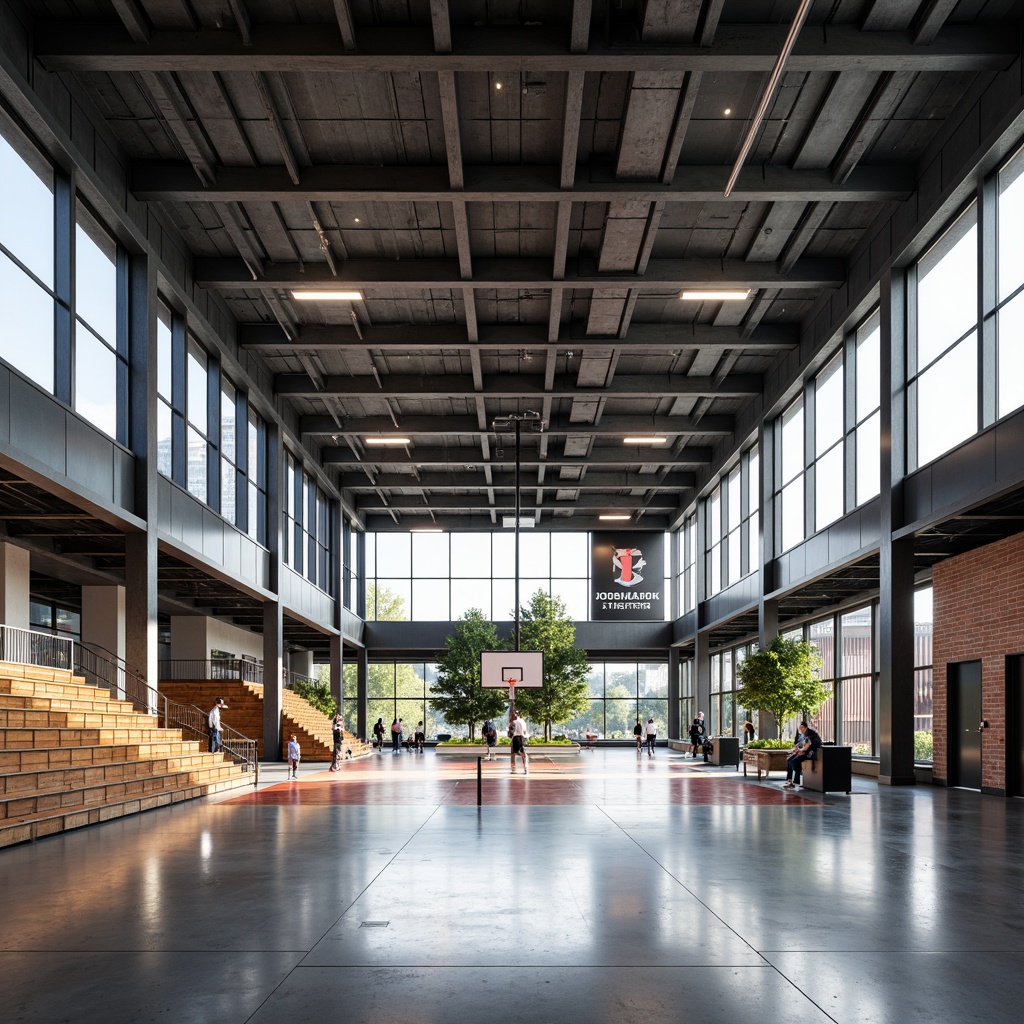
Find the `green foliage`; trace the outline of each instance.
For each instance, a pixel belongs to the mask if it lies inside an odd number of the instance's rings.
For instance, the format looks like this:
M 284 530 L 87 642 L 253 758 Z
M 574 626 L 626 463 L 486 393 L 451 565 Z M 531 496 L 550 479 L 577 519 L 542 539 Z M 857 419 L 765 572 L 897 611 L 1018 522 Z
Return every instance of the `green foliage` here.
M 505 712 L 507 699 L 504 691 L 483 689 L 480 684 L 481 651 L 507 649 L 508 644 L 499 641 L 495 625 L 478 609 L 469 609 L 457 622 L 454 635 L 446 638 L 447 649 L 437 657 L 437 681 L 430 687 L 434 707 L 448 723 L 469 725 L 469 740 L 475 739 L 476 723 L 491 718 L 500 718 Z
M 565 722 L 589 709 L 588 682 L 589 661 L 586 652 L 575 646 L 575 627 L 573 619 L 567 614 L 564 602 L 538 590 L 521 612 L 521 649 L 542 651 L 544 655 L 544 686 L 540 689 L 524 689 L 516 695 L 516 709 L 534 722 L 543 722 L 545 739 L 551 735 L 552 724 Z
M 337 702 L 331 694 L 329 682 L 322 680 L 316 682 L 296 681 L 292 687 L 294 693 L 303 698 L 316 709 L 329 717 L 333 717 L 337 711 Z
M 743 689 L 739 698 L 746 709 L 768 711 L 780 725 L 797 714 L 814 715 L 830 695 L 816 674 L 820 666 L 820 658 L 817 647 L 810 642 L 777 636 L 769 646 L 749 655 L 739 668 L 738 673 Z
M 407 621 L 408 615 L 404 606 L 404 597 L 395 593 L 385 586 L 379 586 L 375 583 L 368 583 L 366 594 L 366 621 Z
M 789 749 L 794 745 L 791 741 L 784 739 L 759 739 L 747 744 L 746 749 Z
M 915 761 L 928 761 L 929 762 L 933 760 L 933 735 L 931 731 L 915 731 L 914 736 Z

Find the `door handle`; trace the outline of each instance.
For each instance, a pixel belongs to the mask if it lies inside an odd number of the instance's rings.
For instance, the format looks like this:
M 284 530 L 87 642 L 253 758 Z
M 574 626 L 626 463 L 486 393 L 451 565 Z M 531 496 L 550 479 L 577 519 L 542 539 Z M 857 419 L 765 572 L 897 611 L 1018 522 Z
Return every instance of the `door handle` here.
M 979 725 L 978 730 L 979 734 L 989 727 L 989 724 L 987 720 L 982 720 Z

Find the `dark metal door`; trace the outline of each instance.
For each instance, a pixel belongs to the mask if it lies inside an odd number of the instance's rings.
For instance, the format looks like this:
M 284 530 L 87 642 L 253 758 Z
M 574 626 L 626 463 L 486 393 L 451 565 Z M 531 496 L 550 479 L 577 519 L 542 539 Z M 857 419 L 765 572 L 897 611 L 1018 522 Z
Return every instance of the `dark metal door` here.
M 1007 747 L 1008 795 L 1020 797 L 1024 795 L 1024 655 L 1019 654 L 1010 656 L 1006 659 L 1007 675 L 1007 702 L 1008 742 Z
M 979 729 L 981 718 L 981 661 L 973 661 L 948 665 L 950 728 L 950 785 L 980 790 L 982 781 L 981 760 L 981 733 Z

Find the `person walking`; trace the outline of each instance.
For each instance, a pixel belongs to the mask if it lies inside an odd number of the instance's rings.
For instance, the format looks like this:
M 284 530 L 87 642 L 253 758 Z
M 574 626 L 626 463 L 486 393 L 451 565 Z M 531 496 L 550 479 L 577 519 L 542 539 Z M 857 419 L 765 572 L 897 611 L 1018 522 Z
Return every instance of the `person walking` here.
M 416 751 L 421 753 L 424 751 L 425 737 L 425 729 L 423 721 L 418 721 L 414 735 L 415 747 Z
M 393 756 L 399 754 L 400 750 L 400 746 L 402 739 L 402 731 L 401 720 L 396 718 L 391 725 L 392 741 L 392 750 Z
M 657 727 L 653 717 L 649 717 L 646 727 L 646 744 L 649 757 L 653 757 L 657 733 Z
M 525 721 L 517 712 L 513 711 L 510 725 L 511 743 L 511 773 L 516 774 L 515 758 L 517 753 L 521 756 L 523 767 L 523 775 L 528 774 L 528 759 L 526 751 L 526 744 L 528 737 Z
M 374 740 L 374 744 L 379 754 L 382 753 L 385 730 L 382 719 L 379 717 L 373 728 Z
M 208 718 L 208 722 L 210 742 L 210 753 L 216 753 L 222 749 L 221 736 L 222 727 L 221 718 L 221 709 L 228 709 L 228 706 L 222 697 L 217 697 L 213 707 L 209 713 Z
M 297 771 L 301 758 L 301 750 L 295 734 L 292 734 L 287 749 L 290 772 L 289 780 L 297 780 Z
M 640 718 L 637 718 L 633 731 L 636 743 L 637 756 L 640 757 L 644 742 L 644 728 Z

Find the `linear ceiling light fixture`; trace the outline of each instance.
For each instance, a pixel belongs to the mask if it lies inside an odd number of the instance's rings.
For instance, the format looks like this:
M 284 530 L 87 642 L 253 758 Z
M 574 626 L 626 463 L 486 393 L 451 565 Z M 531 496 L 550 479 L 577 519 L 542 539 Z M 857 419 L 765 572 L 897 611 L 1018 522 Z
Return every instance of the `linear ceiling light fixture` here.
M 387 436 L 377 436 L 373 437 L 368 437 L 364 438 L 364 443 L 369 446 L 403 446 L 411 443 L 411 439 L 407 437 Z
M 779 56 L 772 71 L 762 97 L 724 191 L 724 199 L 729 197 L 736 183 L 740 173 L 752 148 L 764 117 L 767 112 L 772 97 L 781 79 L 784 67 L 795 44 L 797 38 L 814 0 L 801 0 L 800 4 Z
M 750 289 L 723 289 L 719 290 L 684 290 L 679 297 L 684 301 L 739 301 L 747 299 L 750 293 Z
M 667 443 L 668 438 L 663 436 L 627 436 L 623 438 L 623 444 L 646 445 L 659 445 Z
M 357 290 L 334 290 L 300 289 L 291 291 L 292 299 L 299 301 L 323 302 L 332 301 L 363 301 L 364 297 L 362 292 Z
M 631 519 L 632 515 L 620 514 L 603 514 L 598 517 L 600 521 L 627 521 Z

